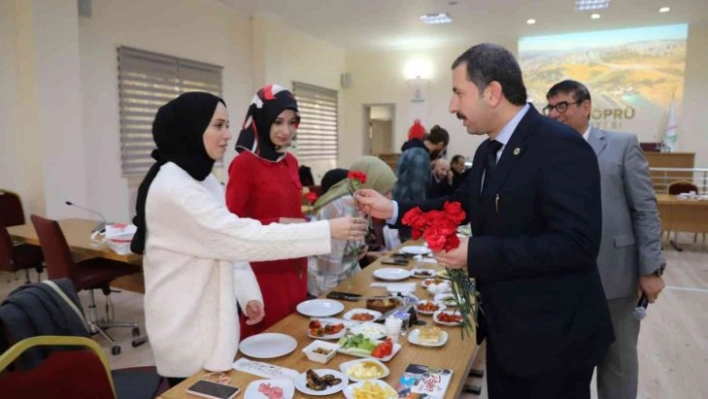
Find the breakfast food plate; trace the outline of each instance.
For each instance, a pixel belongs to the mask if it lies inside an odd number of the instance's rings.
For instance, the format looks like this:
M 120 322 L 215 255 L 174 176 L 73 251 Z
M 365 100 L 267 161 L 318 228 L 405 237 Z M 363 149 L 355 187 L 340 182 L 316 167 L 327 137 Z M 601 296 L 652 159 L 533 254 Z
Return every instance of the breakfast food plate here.
M 433 314 L 433 319 L 436 323 L 447 326 L 458 326 L 462 324 L 462 317 L 459 312 L 455 310 L 448 311 L 442 310 L 444 311 L 438 311 Z
M 364 337 L 372 339 L 383 339 L 386 335 L 386 330 L 384 325 L 378 323 L 370 322 L 366 322 L 353 327 L 350 330 L 351 334 L 362 334 Z
M 365 381 L 359 382 L 348 386 L 344 390 L 344 396 L 348 399 L 366 398 L 387 399 L 394 399 L 398 398 L 398 394 L 395 389 L 385 382 L 380 380 L 369 380 Z
M 380 268 L 373 271 L 373 276 L 379 279 L 389 281 L 395 281 L 404 280 L 410 277 L 410 271 L 404 269 L 398 268 Z
M 361 381 L 344 388 L 344 397 L 348 399 L 368 398 L 385 399 L 394 399 L 398 398 L 398 394 L 395 389 L 385 382 L 380 380 L 369 380 L 367 381 Z
M 428 288 L 428 286 L 433 285 L 439 285 L 445 283 L 449 284 L 449 281 L 447 280 L 442 279 L 438 277 L 434 277 L 432 278 L 427 278 L 421 281 L 420 285 L 424 288 Z
M 416 306 L 416 311 L 420 314 L 431 315 L 438 311 L 443 310 L 447 307 L 439 302 L 427 300 L 423 300 L 418 302 L 415 306 Z
M 431 253 L 431 249 L 425 246 L 406 246 L 402 248 L 401 248 L 400 252 L 405 254 L 416 255 L 426 255 L 430 253 Z
M 349 311 L 342 316 L 344 319 L 353 321 L 362 322 L 370 322 L 376 320 L 381 317 L 382 313 L 377 311 L 361 308 L 356 308 Z
M 296 310 L 303 315 L 313 317 L 326 317 L 335 315 L 344 310 L 344 305 L 338 301 L 327 299 L 315 299 L 302 302 L 297 305 Z
M 294 351 L 297 347 L 297 341 L 291 336 L 279 333 L 263 333 L 251 336 L 243 340 L 239 345 L 239 349 L 242 354 L 254 358 L 273 358 L 282 356 Z
M 333 394 L 339 392 L 346 387 L 349 382 L 347 376 L 337 370 L 327 369 L 313 369 L 301 374 L 295 379 L 294 383 L 297 390 L 307 395 L 320 396 L 324 396 Z M 315 385 L 324 386 L 324 389 L 315 389 L 310 383 L 314 381 Z
M 420 278 L 424 279 L 431 278 L 436 276 L 436 271 L 432 269 L 415 268 L 410 271 L 411 277 L 416 278 Z
M 341 322 L 336 322 L 332 323 L 318 319 L 312 319 L 308 325 L 308 337 L 312 338 L 328 340 L 333 339 L 338 339 L 345 335 L 347 331 L 346 326 Z
M 441 303 L 447 307 L 455 307 L 458 305 L 457 304 L 452 293 L 445 293 L 441 294 L 436 294 L 434 297 L 434 301 Z
M 372 358 L 366 358 L 364 359 L 359 359 L 346 362 L 340 364 L 339 368 L 350 380 L 355 382 L 376 379 L 382 379 L 386 377 L 390 374 L 390 370 L 383 363 L 376 359 Z
M 274 395 L 279 396 L 283 399 L 291 399 L 294 395 L 294 385 L 291 380 L 283 379 L 261 379 L 250 382 L 244 394 L 244 399 L 267 399 Z
M 411 331 L 408 336 L 408 342 L 415 345 L 430 347 L 440 347 L 445 345 L 448 340 L 448 333 L 437 327 L 424 327 L 420 328 L 417 328 Z
M 357 347 L 347 347 L 341 342 L 346 338 L 342 338 L 337 342 L 341 345 L 337 352 L 352 356 L 366 358 L 375 358 L 382 362 L 387 362 L 393 358 L 400 350 L 402 346 L 397 343 L 393 343 L 392 348 L 391 354 L 383 357 L 379 358 L 374 357 L 371 353 L 365 353 L 366 351 L 361 349 Z M 379 340 L 368 340 L 377 346 L 385 341 Z M 353 337 L 347 337 L 350 339 Z

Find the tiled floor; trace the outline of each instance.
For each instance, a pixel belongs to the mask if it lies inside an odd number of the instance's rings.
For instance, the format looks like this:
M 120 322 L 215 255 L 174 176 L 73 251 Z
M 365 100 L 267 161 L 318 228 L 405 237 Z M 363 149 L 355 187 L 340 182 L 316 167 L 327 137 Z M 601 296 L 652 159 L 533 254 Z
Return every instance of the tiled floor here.
M 658 302 L 649 307 L 647 318 L 643 321 L 639 345 L 640 369 L 639 398 L 645 399 L 702 398 L 708 389 L 708 320 L 705 316 L 708 308 L 708 251 L 699 244 L 685 244 L 684 251 L 679 252 L 667 247 L 665 253 L 668 263 L 665 275 L 667 289 L 662 293 Z M 149 342 L 138 348 L 133 348 L 130 344 L 132 338 L 129 328 L 109 331 L 122 346 L 122 355 L 110 356 L 110 347 L 103 338 L 96 336 L 96 340 L 103 346 L 113 369 L 154 364 Z M 116 311 L 116 320 L 138 321 L 143 327 L 142 295 L 126 292 L 112 294 Z M 4 298 L 9 292 L 24 282 L 24 275 L 19 275 L 19 280 L 7 281 L 8 275 L 1 275 L 0 280 L 0 298 Z M 487 398 L 485 379 L 471 379 L 467 382 L 483 386 L 481 395 L 462 394 L 461 399 Z M 484 369 L 483 349 L 474 367 Z M 692 243 L 693 234 L 681 235 L 681 243 Z M 80 293 L 82 303 L 86 305 L 89 301 L 87 294 Z M 103 299 L 98 294 L 100 310 Z M 594 387 L 592 398 L 596 398 Z

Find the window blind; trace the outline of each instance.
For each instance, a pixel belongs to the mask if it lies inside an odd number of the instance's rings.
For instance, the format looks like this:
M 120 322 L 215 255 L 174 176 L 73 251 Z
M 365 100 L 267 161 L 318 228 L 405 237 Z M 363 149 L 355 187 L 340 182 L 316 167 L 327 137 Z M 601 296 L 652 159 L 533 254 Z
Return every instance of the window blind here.
M 160 54 L 122 46 L 118 50 L 120 128 L 122 172 L 125 176 L 145 173 L 154 162 L 150 155 L 155 146 L 151 132 L 153 120 L 159 107 L 182 93 L 192 91 L 204 91 L 222 97 L 222 67 Z
M 336 162 L 338 155 L 338 91 L 298 82 L 293 82 L 293 92 L 298 103 L 301 120 L 296 139 L 296 150 L 299 160 L 332 160 Z

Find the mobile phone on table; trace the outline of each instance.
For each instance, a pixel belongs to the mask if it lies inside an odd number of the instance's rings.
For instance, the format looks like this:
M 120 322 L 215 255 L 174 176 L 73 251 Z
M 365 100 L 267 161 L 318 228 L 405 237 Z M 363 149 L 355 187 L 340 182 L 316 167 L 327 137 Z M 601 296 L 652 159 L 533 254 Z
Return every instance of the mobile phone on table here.
M 188 394 L 210 399 L 232 399 L 241 391 L 238 387 L 205 380 L 199 380 L 187 389 Z
M 327 294 L 327 298 L 334 299 L 353 301 L 357 301 L 362 297 L 360 294 L 356 294 L 336 291 L 333 291 Z
M 394 258 L 384 258 L 381 260 L 381 264 L 387 265 L 406 266 L 408 265 L 408 260 L 404 259 Z

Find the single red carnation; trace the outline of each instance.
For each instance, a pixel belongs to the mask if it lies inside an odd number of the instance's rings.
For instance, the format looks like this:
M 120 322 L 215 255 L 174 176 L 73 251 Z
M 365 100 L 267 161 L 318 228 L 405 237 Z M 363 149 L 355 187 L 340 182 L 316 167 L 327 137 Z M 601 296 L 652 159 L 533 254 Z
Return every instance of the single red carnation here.
M 365 173 L 360 171 L 349 171 L 348 174 L 348 179 L 353 180 L 358 180 L 361 184 L 365 184 L 366 180 L 367 177 Z

